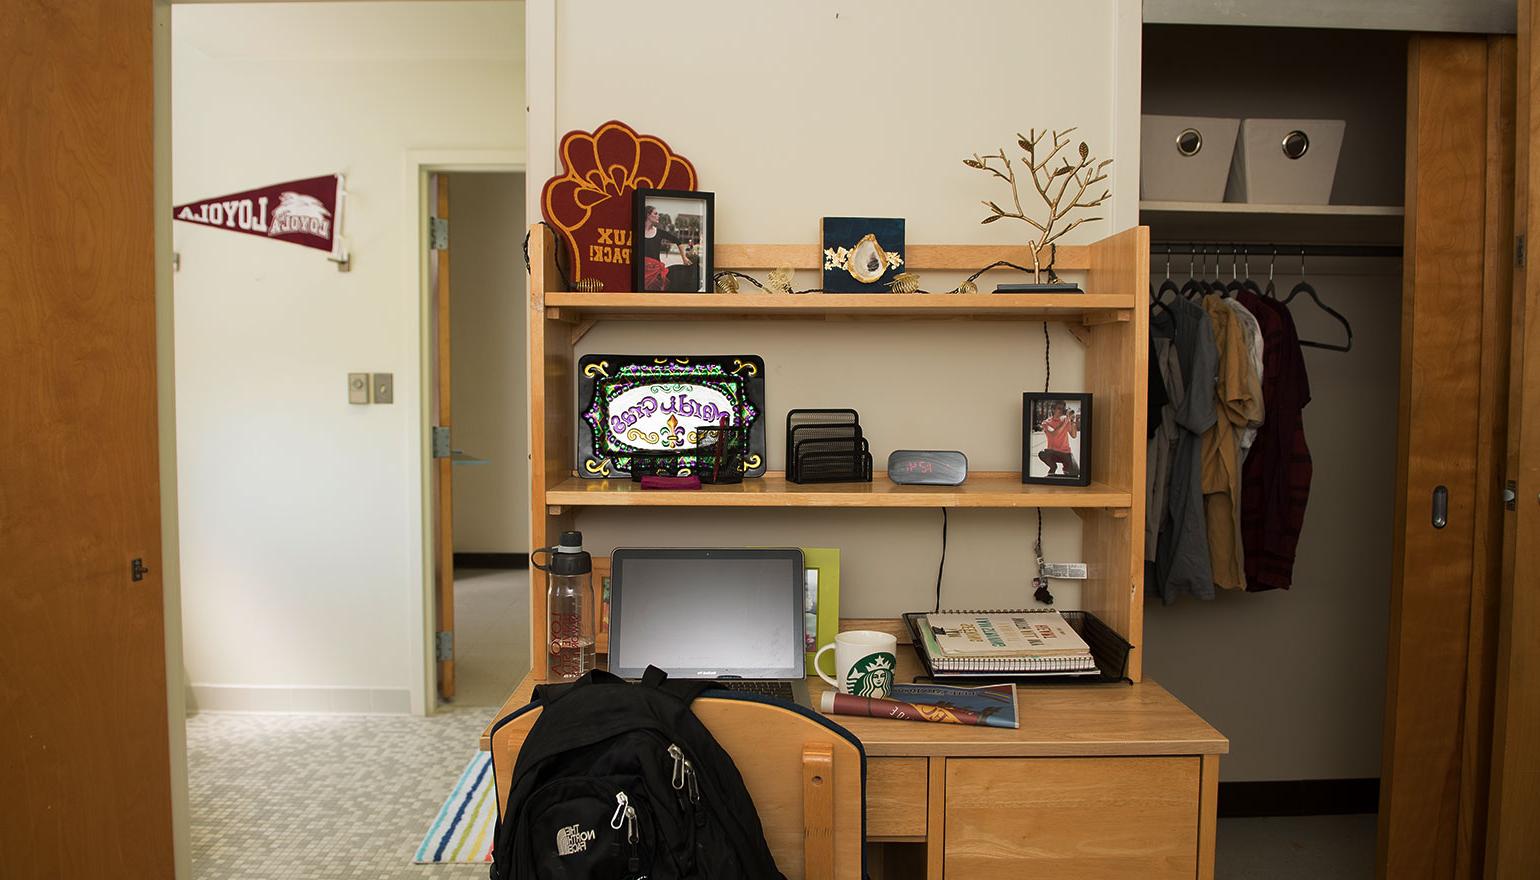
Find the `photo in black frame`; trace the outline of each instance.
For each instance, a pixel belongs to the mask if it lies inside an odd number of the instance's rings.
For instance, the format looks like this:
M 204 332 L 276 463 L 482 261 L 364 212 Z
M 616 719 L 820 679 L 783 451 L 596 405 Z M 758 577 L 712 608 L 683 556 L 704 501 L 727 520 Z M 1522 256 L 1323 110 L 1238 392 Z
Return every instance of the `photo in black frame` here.
M 1022 483 L 1085 486 L 1091 482 L 1092 435 L 1092 395 L 1088 393 L 1024 392 L 1023 397 L 1023 454 Z
M 635 290 L 653 292 L 709 292 L 712 286 L 714 235 L 714 193 L 640 188 L 634 191 L 631 263 Z

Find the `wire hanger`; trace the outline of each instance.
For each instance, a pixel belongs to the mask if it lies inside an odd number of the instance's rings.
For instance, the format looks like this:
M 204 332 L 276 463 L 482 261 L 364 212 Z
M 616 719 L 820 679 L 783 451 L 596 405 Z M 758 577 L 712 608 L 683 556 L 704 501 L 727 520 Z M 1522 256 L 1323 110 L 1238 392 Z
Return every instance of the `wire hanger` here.
M 1180 296 L 1181 290 L 1171 278 L 1170 270 L 1171 248 L 1167 245 L 1165 257 L 1165 277 L 1158 289 L 1152 292 L 1152 310 L 1170 310 L 1170 306 L 1165 301 L 1165 295 L 1169 293 Z
M 1262 294 L 1265 298 L 1276 300 L 1277 296 L 1274 273 L 1277 255 L 1277 248 L 1274 246 L 1269 264 L 1268 281 L 1265 289 Z
M 1239 249 L 1232 246 L 1232 261 L 1231 265 L 1232 273 L 1232 280 L 1224 287 L 1224 295 L 1228 297 L 1232 297 L 1237 293 L 1245 288 L 1237 270 L 1237 256 Z
M 1241 289 L 1255 295 L 1261 295 L 1262 291 L 1251 277 L 1249 265 L 1249 248 L 1243 249 L 1244 263 L 1244 268 L 1243 273 L 1245 277 L 1242 282 Z
M 1189 270 L 1189 279 L 1179 288 L 1179 295 L 1190 300 L 1194 294 L 1202 293 L 1205 284 L 1199 279 L 1198 273 L 1194 266 L 1194 258 L 1198 251 L 1195 244 L 1190 251 Z
M 1333 351 L 1346 352 L 1351 351 L 1353 334 L 1350 323 L 1344 316 L 1324 303 L 1313 286 L 1305 279 L 1304 248 L 1300 250 L 1300 268 L 1301 280 L 1291 291 L 1287 298 L 1282 301 L 1286 306 L 1302 293 L 1308 294 L 1318 307 L 1333 317 L 1346 330 L 1347 340 L 1346 345 L 1300 340 L 1299 345 Z

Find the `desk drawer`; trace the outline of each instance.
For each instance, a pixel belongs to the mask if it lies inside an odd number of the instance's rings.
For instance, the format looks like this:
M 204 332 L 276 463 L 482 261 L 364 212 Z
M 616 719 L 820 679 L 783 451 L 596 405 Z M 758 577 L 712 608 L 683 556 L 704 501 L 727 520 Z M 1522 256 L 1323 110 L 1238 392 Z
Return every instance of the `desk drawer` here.
M 949 759 L 946 765 L 945 877 L 950 878 L 1033 876 L 1086 880 L 1137 878 L 1144 880 L 1191 880 L 1198 875 L 1200 758 L 1195 757 L 1019 758 Z
M 928 760 L 924 758 L 888 758 L 868 758 L 866 803 L 867 839 L 909 838 L 925 837 L 927 829 Z

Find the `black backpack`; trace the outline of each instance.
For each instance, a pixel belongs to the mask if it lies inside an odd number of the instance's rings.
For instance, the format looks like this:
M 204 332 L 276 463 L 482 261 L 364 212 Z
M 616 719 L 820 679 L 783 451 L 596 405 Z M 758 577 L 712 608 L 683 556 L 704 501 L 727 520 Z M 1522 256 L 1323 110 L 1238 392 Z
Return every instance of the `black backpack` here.
M 597 669 L 572 684 L 536 686 L 530 708 L 544 707 L 518 754 L 505 811 L 498 816 L 491 879 L 566 878 L 674 880 L 678 878 L 746 878 L 750 880 L 784 880 L 771 855 L 755 808 L 733 761 L 689 708 L 692 700 L 712 684 L 706 681 L 668 680 L 662 670 L 650 667 L 639 685 Z M 494 731 L 524 713 L 525 709 L 497 721 Z

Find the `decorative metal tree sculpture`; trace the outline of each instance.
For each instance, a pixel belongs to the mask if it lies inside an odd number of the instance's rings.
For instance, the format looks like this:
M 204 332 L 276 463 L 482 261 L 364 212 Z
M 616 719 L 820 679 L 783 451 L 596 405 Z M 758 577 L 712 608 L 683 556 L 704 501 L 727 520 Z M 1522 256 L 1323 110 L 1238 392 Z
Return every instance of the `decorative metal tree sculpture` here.
M 1029 175 L 1034 189 L 1048 208 L 1047 218 L 1041 222 L 1023 211 L 1015 170 L 1002 148 L 997 154 L 982 156 L 976 153 L 963 161 L 966 166 L 988 172 L 1010 184 L 1014 208 L 1012 212 L 987 199 L 981 202 L 992 212 L 980 222 L 986 224 L 1005 218 L 1020 219 L 1037 231 L 1035 238 L 1029 241 L 1035 282 L 1041 282 L 1040 251 L 1052 246 L 1059 238 L 1083 223 L 1103 218 L 1096 216 L 1079 218 L 1060 226 L 1072 212 L 1099 207 L 1111 194 L 1105 187 L 1099 196 L 1087 199 L 1087 192 L 1096 184 L 1107 179 L 1104 169 L 1114 160 L 1108 159 L 1097 162 L 1084 141 L 1078 144 L 1078 162 L 1060 154 L 1070 143 L 1069 135 L 1076 129 L 1072 127 L 1061 131 L 1038 132 L 1032 128 L 1025 137 L 1018 132 L 1018 145 L 1025 153 L 1022 162 Z M 1051 134 L 1052 145 L 1045 151 L 1041 140 Z

